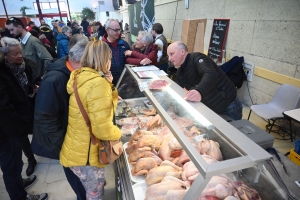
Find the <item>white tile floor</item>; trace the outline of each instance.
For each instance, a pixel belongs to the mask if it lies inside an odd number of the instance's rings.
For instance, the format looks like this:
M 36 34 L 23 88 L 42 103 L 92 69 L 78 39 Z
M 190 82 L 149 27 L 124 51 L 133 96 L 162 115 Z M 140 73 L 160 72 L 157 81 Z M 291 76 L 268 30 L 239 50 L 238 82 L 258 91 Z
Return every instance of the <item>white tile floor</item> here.
M 37 156 L 36 157 L 38 163 L 35 169 L 35 174 L 38 178 L 36 183 L 32 187 L 28 189 L 28 193 L 36 194 L 43 192 L 47 192 L 49 196 L 48 200 L 76 200 L 76 197 L 73 191 L 69 185 L 67 181 L 62 167 L 57 160 L 53 160 Z M 112 166 L 108 166 L 106 169 L 106 176 L 107 184 L 105 187 L 105 200 L 116 200 L 115 193 L 114 171 Z M 294 147 L 294 142 L 290 142 L 289 140 L 275 140 L 273 146 L 278 150 L 283 153 L 287 152 Z M 259 117 L 254 113 L 252 113 L 250 120 L 252 123 L 265 130 L 266 122 Z M 9 200 L 9 198 L 4 185 L 2 177 L 2 173 L 0 170 L 0 200 Z M 243 113 L 243 119 L 247 119 L 249 112 L 249 108 L 244 106 Z M 27 165 L 27 161 L 25 157 L 23 157 L 24 165 L 22 175 L 26 178 L 25 172 Z M 272 133 L 275 137 L 277 135 Z

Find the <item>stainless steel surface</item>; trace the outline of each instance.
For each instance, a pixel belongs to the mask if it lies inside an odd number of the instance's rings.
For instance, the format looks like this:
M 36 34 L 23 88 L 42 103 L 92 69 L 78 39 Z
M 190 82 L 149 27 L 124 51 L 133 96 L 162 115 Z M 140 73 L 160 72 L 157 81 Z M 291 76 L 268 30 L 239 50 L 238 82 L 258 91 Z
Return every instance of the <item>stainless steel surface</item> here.
M 129 173 L 128 175 L 128 170 L 125 162 L 124 153 L 115 163 L 117 167 L 118 175 L 120 179 L 121 185 L 122 196 L 123 200 L 135 200 L 132 188 L 132 184 L 130 180 Z

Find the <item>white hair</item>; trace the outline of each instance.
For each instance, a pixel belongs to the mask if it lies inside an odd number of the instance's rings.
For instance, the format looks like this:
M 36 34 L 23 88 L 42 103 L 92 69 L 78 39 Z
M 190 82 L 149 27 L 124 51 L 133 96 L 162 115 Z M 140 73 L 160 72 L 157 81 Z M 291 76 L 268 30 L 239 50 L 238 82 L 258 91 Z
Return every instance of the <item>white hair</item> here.
M 88 40 L 80 40 L 82 41 L 78 42 L 70 49 L 69 54 L 69 59 L 70 59 L 74 62 L 79 63 L 84 52 L 85 48 L 88 43 Z
M 3 37 L 1 40 L 1 44 L 2 46 L 0 52 L 5 54 L 8 53 L 8 48 L 12 46 L 18 46 L 22 49 L 21 43 L 16 39 L 7 37 Z
M 141 35 L 142 36 L 141 40 L 142 38 L 142 41 L 148 44 L 153 43 L 153 38 L 152 34 L 146 31 L 140 31 L 139 30 L 138 35 Z
M 111 19 L 107 20 L 107 21 L 105 25 L 105 27 L 106 29 L 110 27 L 111 22 L 113 22 L 113 21 L 118 23 L 119 25 L 119 21 L 116 19 Z
M 63 26 L 61 30 L 62 30 L 62 33 L 72 32 L 72 29 L 71 28 L 67 26 Z

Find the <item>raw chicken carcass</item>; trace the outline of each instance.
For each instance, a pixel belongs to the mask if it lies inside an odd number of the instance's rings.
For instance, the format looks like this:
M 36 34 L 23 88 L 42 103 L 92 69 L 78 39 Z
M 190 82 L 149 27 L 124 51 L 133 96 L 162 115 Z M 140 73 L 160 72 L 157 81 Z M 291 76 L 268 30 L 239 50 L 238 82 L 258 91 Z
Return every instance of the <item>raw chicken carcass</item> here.
M 159 137 L 155 135 L 145 135 L 143 136 L 138 140 L 137 145 L 139 148 L 144 147 L 149 147 L 153 150 L 158 151 L 162 142 L 162 139 Z
M 173 134 L 169 134 L 165 136 L 164 135 L 163 141 L 161 145 L 158 153 L 161 159 L 162 157 L 162 160 L 167 160 L 172 161 L 175 159 L 169 155 L 171 155 L 171 150 L 169 146 L 169 141 L 174 138 Z
M 126 149 L 125 150 L 127 154 L 129 154 L 133 153 L 134 150 L 138 148 L 137 143 L 138 140 L 145 135 L 153 135 L 153 133 L 149 131 L 143 130 L 139 130 L 135 132 L 130 139 L 130 142 L 129 140 L 128 145 Z
M 131 154 L 130 154 L 128 159 L 130 163 L 130 164 L 134 165 L 138 159 L 139 160 L 141 158 L 146 157 L 150 157 L 155 156 L 157 155 L 152 152 L 150 147 L 144 147 L 142 148 L 138 148 Z
M 136 163 L 132 169 L 131 174 L 132 172 L 132 175 L 137 176 L 144 175 L 142 174 L 147 174 L 149 170 L 153 168 L 158 167 L 158 165 L 155 159 L 151 157 L 147 157 L 145 158 L 140 158 Z
M 183 151 L 181 155 L 177 158 L 173 160 L 173 163 L 176 163 L 176 165 L 181 167 L 182 166 L 186 163 L 190 161 L 190 159 L 188 155 L 187 155 L 185 151 Z
M 199 175 L 199 171 L 198 170 L 192 161 L 191 161 L 184 163 L 183 168 L 182 179 L 188 181 L 193 182 L 198 175 Z M 202 156 L 207 163 L 210 164 L 218 161 L 211 157 L 212 156 L 206 155 L 202 155 Z
M 169 141 L 169 147 L 171 151 L 170 156 L 170 157 L 175 158 L 179 157 L 182 153 L 183 152 L 182 148 L 180 144 L 175 137 L 173 138 Z
M 220 199 L 223 199 L 227 197 L 228 196 L 232 196 L 234 189 L 233 191 L 233 187 L 229 182 L 228 178 L 224 175 L 225 176 L 213 176 L 204 189 L 201 194 L 199 200 L 201 197 L 210 196 L 214 196 Z
M 169 162 L 171 161 L 164 160 L 159 167 L 154 168 L 149 171 L 147 175 L 145 180 L 148 185 L 153 185 L 151 184 L 159 183 L 165 176 L 168 172 L 177 172 L 182 171 L 182 169 L 174 164 L 175 163 Z
M 183 198 L 185 194 L 186 189 L 190 186 L 189 184 L 173 177 L 166 176 L 160 183 L 154 184 L 148 187 L 146 191 L 146 196 L 145 200 L 167 200 L 165 199 L 172 200 L 179 200 Z
M 132 136 L 130 139 L 130 140 L 128 144 L 129 145 L 131 145 L 134 141 L 138 141 L 139 139 L 145 135 L 153 135 L 153 133 L 149 131 L 143 130 L 137 130 Z
M 198 143 L 198 146 L 200 150 L 200 154 L 205 154 L 209 155 L 219 161 L 223 160 L 222 154 L 220 150 L 220 147 L 218 143 L 212 140 L 203 139 L 202 141 Z
M 149 84 L 149 89 L 162 89 L 168 85 L 168 82 L 164 80 L 155 80 L 150 83 Z

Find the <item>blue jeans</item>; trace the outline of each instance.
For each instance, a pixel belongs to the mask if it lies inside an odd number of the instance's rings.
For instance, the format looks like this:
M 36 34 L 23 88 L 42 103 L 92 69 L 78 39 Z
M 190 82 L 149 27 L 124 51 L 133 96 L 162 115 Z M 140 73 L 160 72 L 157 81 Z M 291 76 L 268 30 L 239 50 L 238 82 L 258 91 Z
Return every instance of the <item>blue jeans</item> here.
M 70 168 L 63 167 L 66 177 L 70 185 L 77 196 L 77 200 L 86 200 L 86 191 L 82 184 L 82 183 L 78 177 L 79 176 L 76 176 Z
M 234 101 L 227 107 L 224 114 L 228 115 L 228 116 L 234 120 L 238 120 L 242 119 L 242 110 L 243 108 L 241 103 L 238 98 L 237 96 Z
M 21 174 L 23 165 L 22 156 L 22 146 L 24 137 L 19 137 L 21 138 L 10 138 L 4 143 L 0 145 L 0 164 L 3 175 L 4 183 L 11 200 L 25 200 L 27 194 L 25 190 L 24 189 L 23 182 Z

